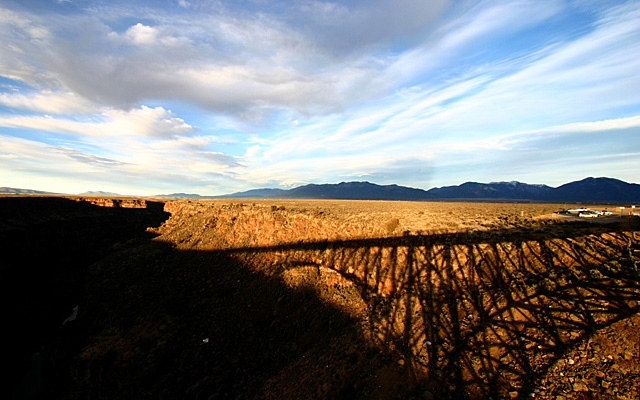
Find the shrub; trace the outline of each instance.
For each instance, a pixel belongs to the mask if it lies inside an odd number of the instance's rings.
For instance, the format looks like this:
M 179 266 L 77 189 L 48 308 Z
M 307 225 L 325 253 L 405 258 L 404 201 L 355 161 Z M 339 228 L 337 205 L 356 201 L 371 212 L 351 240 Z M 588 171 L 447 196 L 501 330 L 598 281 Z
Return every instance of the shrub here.
M 397 218 L 393 218 L 387 222 L 386 227 L 387 233 L 390 234 L 394 232 L 395 230 L 399 225 L 399 221 Z

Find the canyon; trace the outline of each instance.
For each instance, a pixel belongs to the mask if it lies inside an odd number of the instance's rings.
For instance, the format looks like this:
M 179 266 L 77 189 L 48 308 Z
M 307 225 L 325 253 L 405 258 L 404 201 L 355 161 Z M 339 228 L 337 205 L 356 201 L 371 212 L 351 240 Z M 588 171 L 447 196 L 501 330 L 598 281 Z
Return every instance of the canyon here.
M 3 308 L 13 327 L 8 352 L 12 369 L 5 384 L 16 397 L 27 392 L 43 398 L 349 398 L 482 399 L 486 398 L 601 399 L 637 398 L 640 385 L 639 335 L 640 285 L 637 269 L 640 246 L 638 217 L 615 217 L 597 223 L 559 218 L 554 212 L 567 204 L 313 200 L 170 200 L 129 198 L 0 196 L 0 238 L 3 244 Z M 40 354 L 37 379 L 33 375 L 33 353 Z M 77 318 L 62 325 L 77 304 Z

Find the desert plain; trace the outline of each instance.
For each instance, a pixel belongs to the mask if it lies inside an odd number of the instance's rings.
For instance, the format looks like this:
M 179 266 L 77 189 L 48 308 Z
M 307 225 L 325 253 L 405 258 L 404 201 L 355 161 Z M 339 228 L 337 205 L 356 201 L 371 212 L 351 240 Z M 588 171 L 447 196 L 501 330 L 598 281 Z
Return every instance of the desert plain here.
M 16 322 L 16 350 L 10 355 L 17 366 L 11 386 L 13 395 L 33 391 L 48 398 L 339 399 L 637 399 L 640 385 L 640 282 L 637 269 L 640 246 L 638 217 L 617 215 L 590 220 L 553 214 L 577 204 L 486 202 L 422 202 L 318 200 L 237 200 L 23 197 L 0 197 L 0 236 L 5 244 L 4 291 L 19 288 L 10 315 Z M 33 353 L 39 353 L 40 373 L 33 379 Z M 618 210 L 618 204 L 588 206 L 597 209 Z M 78 312 L 72 321 L 66 317 L 76 305 Z

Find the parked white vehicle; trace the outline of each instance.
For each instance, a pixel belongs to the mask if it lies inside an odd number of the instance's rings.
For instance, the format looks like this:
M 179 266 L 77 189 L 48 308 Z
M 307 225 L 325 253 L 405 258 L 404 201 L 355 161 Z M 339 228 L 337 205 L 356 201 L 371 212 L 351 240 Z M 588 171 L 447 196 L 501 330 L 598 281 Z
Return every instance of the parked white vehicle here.
M 570 209 L 568 211 L 569 213 L 574 214 L 579 214 L 582 212 L 591 211 L 587 208 L 583 207 L 578 207 L 580 208 Z
M 613 213 L 608 211 L 593 210 L 585 207 L 581 207 L 572 209 L 559 211 L 556 213 L 561 214 L 569 214 L 580 217 L 585 218 L 597 218 L 597 217 L 613 215 Z

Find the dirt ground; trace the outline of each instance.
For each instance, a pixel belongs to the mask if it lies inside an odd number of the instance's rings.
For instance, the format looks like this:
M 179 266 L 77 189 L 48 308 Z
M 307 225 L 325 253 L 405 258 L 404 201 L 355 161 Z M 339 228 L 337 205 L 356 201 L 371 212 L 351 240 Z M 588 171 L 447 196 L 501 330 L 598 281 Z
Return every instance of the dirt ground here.
M 596 222 L 558 217 L 553 211 L 576 207 L 568 204 L 275 200 L 175 200 L 163 205 L 170 218 L 146 231 L 154 238 L 137 238 L 113 244 L 113 253 L 90 267 L 86 277 L 87 297 L 76 322 L 66 329 L 86 341 L 69 363 L 71 382 L 59 391 L 66 398 L 335 399 L 638 399 L 640 383 L 640 280 L 638 276 L 640 229 L 637 219 L 610 217 Z

